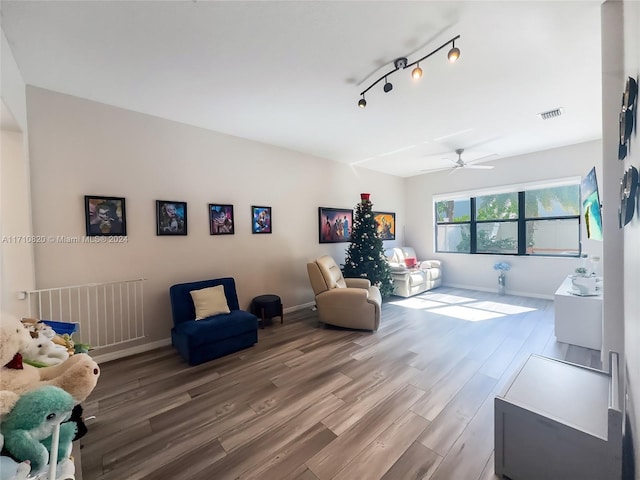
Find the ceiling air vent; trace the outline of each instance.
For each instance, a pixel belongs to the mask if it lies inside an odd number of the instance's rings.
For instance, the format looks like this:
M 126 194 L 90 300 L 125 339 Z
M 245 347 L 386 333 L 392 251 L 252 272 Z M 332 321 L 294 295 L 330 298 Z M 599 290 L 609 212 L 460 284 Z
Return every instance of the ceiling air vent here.
M 552 110 L 551 110 L 537 114 L 541 119 L 546 120 L 558 117 L 562 115 L 563 113 L 563 108 L 557 108 Z

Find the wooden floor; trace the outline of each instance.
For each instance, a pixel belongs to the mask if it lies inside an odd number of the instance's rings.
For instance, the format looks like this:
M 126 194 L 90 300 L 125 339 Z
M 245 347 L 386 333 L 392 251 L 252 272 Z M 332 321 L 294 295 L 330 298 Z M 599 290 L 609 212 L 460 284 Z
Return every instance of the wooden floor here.
M 519 365 L 532 352 L 600 368 L 599 352 L 556 342 L 553 332 L 553 305 L 551 301 L 447 288 L 441 288 L 410 299 L 394 297 L 383 305 L 381 328 L 375 333 L 328 328 L 318 322 L 316 312 L 307 310 L 286 315 L 284 326 L 278 320 L 259 332 L 259 343 L 252 348 L 191 368 L 169 347 L 102 365 L 102 376 L 96 389 L 85 404 L 85 414 L 98 417 L 88 422 L 89 432 L 81 441 L 83 479 L 221 480 L 225 479 L 302 480 L 330 479 L 363 480 L 480 480 L 495 479 L 493 471 L 493 399 Z

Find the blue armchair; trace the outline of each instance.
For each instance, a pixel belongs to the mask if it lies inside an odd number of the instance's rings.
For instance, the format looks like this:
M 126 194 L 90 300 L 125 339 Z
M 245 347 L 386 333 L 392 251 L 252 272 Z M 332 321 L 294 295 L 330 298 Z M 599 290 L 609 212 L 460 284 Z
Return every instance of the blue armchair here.
M 251 346 L 257 343 L 258 319 L 255 315 L 239 309 L 238 301 L 234 278 L 225 278 L 177 284 L 170 287 L 170 297 L 174 326 L 171 331 L 172 344 L 190 365 L 197 365 L 208 361 Z M 194 303 L 190 291 L 223 285 L 225 295 L 230 312 L 216 315 L 199 320 L 195 320 L 196 316 Z

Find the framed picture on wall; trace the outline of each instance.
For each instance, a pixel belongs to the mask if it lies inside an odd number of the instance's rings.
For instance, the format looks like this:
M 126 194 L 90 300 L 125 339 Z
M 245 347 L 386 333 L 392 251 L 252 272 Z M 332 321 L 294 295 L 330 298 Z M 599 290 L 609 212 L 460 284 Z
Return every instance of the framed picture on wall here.
M 252 206 L 252 233 L 257 234 L 268 234 L 272 233 L 272 211 L 271 207 L 257 206 Z
M 125 198 L 121 197 L 116 197 L 96 195 L 85 195 L 85 214 L 86 236 L 126 236 L 126 221 Z
M 323 207 L 319 207 L 318 215 L 319 229 L 319 243 L 328 243 L 349 242 L 353 225 L 353 210 L 349 209 L 342 209 Z
M 210 235 L 234 235 L 234 218 L 233 205 L 225 204 L 208 204 L 209 214 Z
M 168 235 L 172 236 L 179 235 L 187 235 L 187 202 L 156 200 L 156 213 L 157 235 Z
M 377 230 L 382 240 L 395 240 L 395 232 L 396 226 L 395 217 L 395 213 L 391 212 L 372 212 L 372 213 L 377 224 Z

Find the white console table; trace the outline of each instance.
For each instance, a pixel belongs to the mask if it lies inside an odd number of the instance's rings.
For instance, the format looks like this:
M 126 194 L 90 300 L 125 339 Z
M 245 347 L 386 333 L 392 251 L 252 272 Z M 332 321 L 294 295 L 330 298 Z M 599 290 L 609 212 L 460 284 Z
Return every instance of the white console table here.
M 593 296 L 580 296 L 572 293 L 572 277 L 567 277 L 557 290 L 554 299 L 555 321 L 555 334 L 557 341 L 601 351 L 602 345 L 602 292 Z

